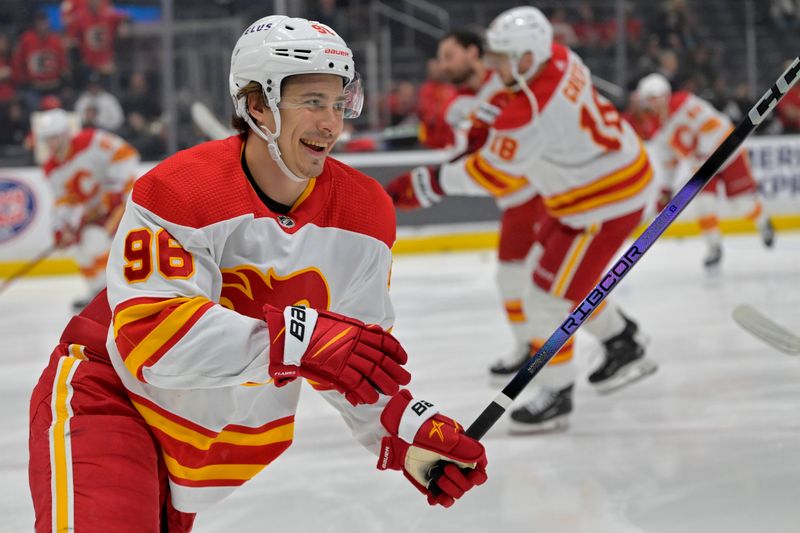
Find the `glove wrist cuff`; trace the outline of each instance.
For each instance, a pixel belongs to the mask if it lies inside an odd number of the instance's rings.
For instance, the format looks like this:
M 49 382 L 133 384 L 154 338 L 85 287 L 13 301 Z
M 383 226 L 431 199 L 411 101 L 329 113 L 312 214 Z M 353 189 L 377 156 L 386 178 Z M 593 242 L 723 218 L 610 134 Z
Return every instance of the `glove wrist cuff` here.
M 283 356 L 283 365 L 289 365 L 300 366 L 302 358 L 309 346 L 313 332 L 317 322 L 318 314 L 316 310 L 299 306 L 287 306 L 283 312 L 284 324 L 286 329 L 285 336 Z
M 438 183 L 438 173 L 433 171 L 428 167 L 417 167 L 411 171 L 410 175 L 411 183 L 414 193 L 422 208 L 426 208 L 441 201 L 443 194 L 442 190 Z
M 417 400 L 412 397 L 410 392 L 404 389 L 394 396 L 385 407 L 381 415 L 381 421 L 383 425 L 391 435 L 395 435 L 407 443 L 413 443 L 417 433 L 422 425 L 439 412 L 438 408 L 433 403 L 422 400 Z

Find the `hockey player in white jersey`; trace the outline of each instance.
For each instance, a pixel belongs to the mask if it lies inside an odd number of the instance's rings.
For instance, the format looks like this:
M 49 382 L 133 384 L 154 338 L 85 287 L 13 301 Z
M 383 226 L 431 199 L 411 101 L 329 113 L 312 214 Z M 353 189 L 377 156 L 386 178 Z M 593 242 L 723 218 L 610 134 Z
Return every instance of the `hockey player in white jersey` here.
M 112 247 L 108 267 L 108 289 L 70 322 L 34 392 L 31 405 L 30 478 L 38 531 L 127 532 L 190 531 L 196 513 L 221 500 L 280 456 L 291 445 L 302 377 L 339 411 L 356 439 L 378 457 L 377 468 L 399 470 L 433 504 L 448 506 L 486 478 L 484 447 L 430 402 L 415 399 L 401 387 L 409 383 L 405 351 L 389 332 L 395 318 L 388 291 L 395 229 L 394 208 L 378 182 L 328 156 L 345 121 L 361 112 L 362 94 L 350 48 L 329 26 L 299 18 L 269 16 L 247 27 L 232 53 L 229 87 L 235 106 L 234 125 L 240 134 L 177 153 L 137 180 Z M 442 459 L 446 462 L 435 492 L 429 485 L 428 470 Z M 309 480 L 308 499 L 313 499 L 314 480 Z
M 641 78 L 637 86 L 636 97 L 646 114 L 640 116 L 640 120 L 650 120 L 655 129 L 648 141 L 650 156 L 657 159 L 664 174 L 660 180 L 662 187 L 659 209 L 663 208 L 676 190 L 702 165 L 733 128 L 731 120 L 702 98 L 685 91 L 672 91 L 668 80 L 658 72 Z M 757 196 L 757 186 L 751 170 L 746 151 L 740 148 L 723 166 L 708 185 L 702 189 L 694 203 L 699 212 L 698 223 L 709 248 L 703 264 L 708 268 L 716 267 L 722 259 L 722 243 L 720 227 L 718 194 L 721 187 L 733 212 L 751 221 L 758 230 L 766 248 L 773 247 L 774 231 L 771 221 Z M 685 173 L 683 181 L 679 175 L 682 169 Z
M 551 24 L 537 8 L 518 7 L 500 14 L 487 30 L 488 55 L 505 84 L 515 92 L 510 102 L 504 106 L 481 149 L 460 159 L 437 168 L 421 166 L 395 179 L 386 187 L 398 207 L 409 208 L 434 205 L 445 195 L 492 195 L 502 211 L 527 210 L 531 228 L 518 229 L 521 225 L 501 225 L 501 243 L 508 229 L 520 231 L 519 240 L 531 246 L 526 262 L 502 263 L 498 276 L 503 294 L 522 293 L 522 319 L 514 329 L 519 344 L 532 345 L 512 361 L 492 367 L 492 374 L 511 376 L 547 338 L 574 306 L 588 294 L 626 238 L 640 223 L 643 211 L 653 194 L 652 169 L 640 139 L 612 105 L 593 88 L 589 71 L 575 53 L 553 42 Z M 638 325 L 606 300 L 607 305 L 587 322 L 586 327 L 605 347 L 604 361 L 588 379 L 601 392 L 611 391 L 655 371 L 656 365 L 644 356 L 644 347 L 637 335 Z M 530 432 L 565 428 L 572 408 L 572 393 L 575 371 L 572 362 L 573 343 L 569 341 L 537 378 L 541 393 L 511 414 L 513 431 Z
M 46 178 L 54 193 L 53 226 L 55 244 L 62 248 L 71 247 L 89 291 L 88 296 L 75 301 L 73 306 L 77 312 L 105 287 L 105 269 L 112 238 L 123 212 L 126 199 L 136 178 L 140 159 L 137 150 L 116 134 L 92 128 L 83 128 L 74 134 L 66 111 L 59 108 L 42 112 L 34 124 L 34 134 L 46 145 L 49 156 L 43 167 Z

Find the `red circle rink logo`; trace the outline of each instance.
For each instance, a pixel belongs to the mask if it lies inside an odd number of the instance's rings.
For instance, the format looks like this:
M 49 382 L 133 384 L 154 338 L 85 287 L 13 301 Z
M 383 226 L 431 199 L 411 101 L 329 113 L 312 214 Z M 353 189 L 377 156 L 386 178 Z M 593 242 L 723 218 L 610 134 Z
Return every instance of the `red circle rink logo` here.
M 0 177 L 0 243 L 6 242 L 14 238 L 26 230 L 34 220 L 36 212 L 36 199 L 31 188 L 22 182 L 12 178 Z

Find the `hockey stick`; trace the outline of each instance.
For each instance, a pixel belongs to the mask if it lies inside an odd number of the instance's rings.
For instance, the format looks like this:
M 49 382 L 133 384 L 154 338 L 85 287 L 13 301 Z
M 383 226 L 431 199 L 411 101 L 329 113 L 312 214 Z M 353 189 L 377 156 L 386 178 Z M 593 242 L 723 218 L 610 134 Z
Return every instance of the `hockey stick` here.
M 800 336 L 794 334 L 787 329 L 778 324 L 749 305 L 743 304 L 736 307 L 733 312 L 733 318 L 739 325 L 756 337 L 773 347 L 785 353 L 792 355 L 800 354 Z
M 48 257 L 58 248 L 54 245 L 47 248 L 41 252 L 33 259 L 8 277 L 0 286 L 0 294 L 2 293 L 18 279 L 24 276 Z
M 216 140 L 223 139 L 236 134 L 235 131 L 225 126 L 209 109 L 209 108 L 199 101 L 196 101 L 191 104 L 190 113 L 195 126 L 205 135 L 212 140 Z
M 711 179 L 722 165 L 734 152 L 787 92 L 800 78 L 800 57 L 796 57 L 792 63 L 774 84 L 749 111 L 746 118 L 740 122 L 689 180 L 673 197 L 665 208 L 613 265 L 594 288 L 538 350 L 466 430 L 467 435 L 476 439 L 482 438 L 504 413 L 518 395 L 556 354 L 614 288 L 632 269 L 644 254 L 686 207 L 689 203 Z M 439 490 L 435 483 L 441 475 L 444 461 L 440 461 L 431 470 L 429 488 L 435 495 Z

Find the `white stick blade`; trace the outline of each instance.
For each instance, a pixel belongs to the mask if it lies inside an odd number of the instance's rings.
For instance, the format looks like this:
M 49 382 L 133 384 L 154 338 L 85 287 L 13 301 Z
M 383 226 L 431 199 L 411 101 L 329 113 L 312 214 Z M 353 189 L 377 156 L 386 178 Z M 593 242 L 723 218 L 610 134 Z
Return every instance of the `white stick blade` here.
M 785 353 L 793 355 L 800 353 L 800 336 L 794 334 L 785 328 L 776 323 L 749 305 L 743 304 L 736 307 L 733 312 L 733 318 L 738 324 L 753 335 L 775 348 Z

